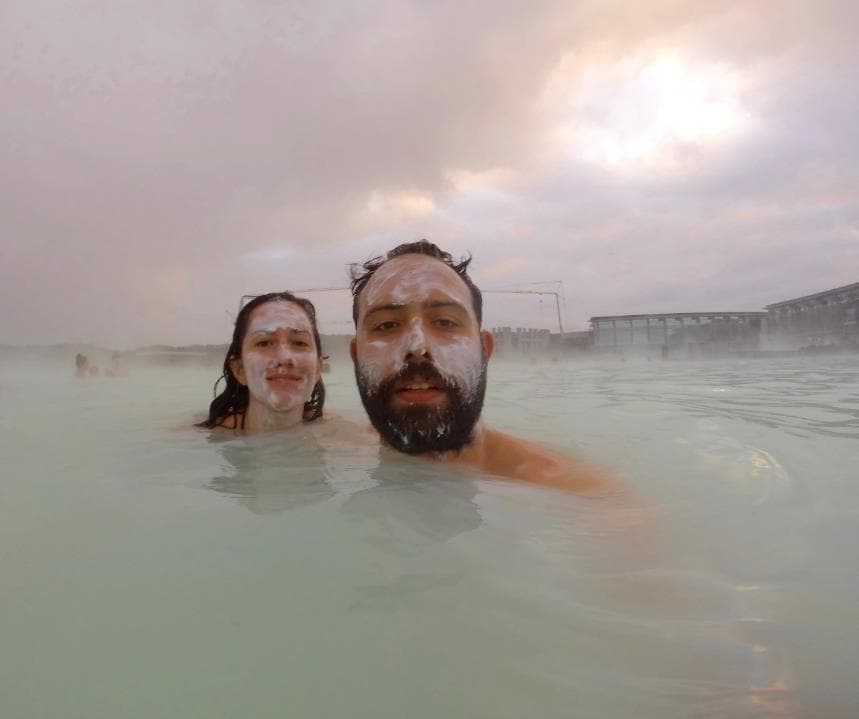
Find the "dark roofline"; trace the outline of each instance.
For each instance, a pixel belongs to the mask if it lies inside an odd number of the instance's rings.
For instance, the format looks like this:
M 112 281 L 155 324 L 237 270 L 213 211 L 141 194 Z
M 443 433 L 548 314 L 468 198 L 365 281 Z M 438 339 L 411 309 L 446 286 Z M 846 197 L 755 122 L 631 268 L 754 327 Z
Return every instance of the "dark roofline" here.
M 799 302 L 817 299 L 841 292 L 853 290 L 859 290 L 859 282 L 848 285 L 792 299 L 786 300 L 771 304 L 766 306 L 767 310 Z
M 690 318 L 707 317 L 723 317 L 727 316 L 751 318 L 763 318 L 767 316 L 766 311 L 734 311 L 732 312 L 682 312 L 670 313 L 599 316 L 591 317 L 590 322 L 601 320 L 619 320 L 652 319 Z

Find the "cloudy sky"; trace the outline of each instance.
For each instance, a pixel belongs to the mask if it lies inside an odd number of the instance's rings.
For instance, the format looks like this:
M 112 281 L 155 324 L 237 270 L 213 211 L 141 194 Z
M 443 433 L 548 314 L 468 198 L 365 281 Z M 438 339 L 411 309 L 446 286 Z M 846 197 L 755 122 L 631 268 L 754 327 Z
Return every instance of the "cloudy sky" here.
M 376 255 L 404 241 L 427 237 L 455 254 L 474 253 L 474 277 L 484 289 L 560 290 L 566 329 L 584 329 L 591 315 L 639 312 L 758 309 L 769 303 L 859 280 L 859 12 L 855 0 L 727 0 L 433 1 L 292 2 L 221 0 L 83 0 L 75 1 L 4 0 L 0 5 L 0 332 L 0 343 L 91 341 L 122 348 L 147 343 L 225 342 L 240 295 L 282 289 L 343 287 L 348 263 Z M 487 324 L 554 326 L 553 295 L 487 295 Z M 346 292 L 312 292 L 328 332 L 349 332 L 349 300 Z

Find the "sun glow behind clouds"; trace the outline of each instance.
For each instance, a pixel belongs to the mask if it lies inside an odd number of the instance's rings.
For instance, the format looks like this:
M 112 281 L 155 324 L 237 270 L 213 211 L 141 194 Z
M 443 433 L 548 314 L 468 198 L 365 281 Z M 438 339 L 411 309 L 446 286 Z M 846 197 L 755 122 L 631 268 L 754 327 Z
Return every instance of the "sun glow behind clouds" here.
M 413 190 L 406 190 L 386 192 L 373 189 L 368 198 L 363 211 L 365 220 L 386 222 L 395 221 L 404 221 L 423 218 L 431 214 L 435 209 L 435 203 L 432 197 L 428 194 Z
M 699 160 L 706 153 L 735 138 L 749 126 L 752 118 L 742 105 L 743 79 L 738 72 L 723 64 L 695 65 L 672 56 L 662 56 L 654 59 L 627 58 L 614 65 L 589 67 L 583 72 L 571 70 L 569 59 L 561 62 L 547 85 L 547 99 L 563 114 L 558 131 L 561 141 L 583 160 L 616 172 L 632 172 L 642 169 L 680 170 L 689 156 Z M 568 90 L 573 83 L 575 91 Z

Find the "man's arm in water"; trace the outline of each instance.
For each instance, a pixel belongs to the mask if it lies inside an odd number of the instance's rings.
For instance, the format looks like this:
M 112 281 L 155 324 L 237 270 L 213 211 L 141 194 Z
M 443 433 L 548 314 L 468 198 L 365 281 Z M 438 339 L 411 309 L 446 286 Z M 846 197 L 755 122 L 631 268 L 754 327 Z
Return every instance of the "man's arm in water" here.
M 531 442 L 485 427 L 483 431 L 484 436 L 479 468 L 488 473 L 517 480 L 568 491 L 579 495 L 601 497 L 616 494 L 620 489 L 618 483 L 606 472 L 586 463 L 550 451 Z

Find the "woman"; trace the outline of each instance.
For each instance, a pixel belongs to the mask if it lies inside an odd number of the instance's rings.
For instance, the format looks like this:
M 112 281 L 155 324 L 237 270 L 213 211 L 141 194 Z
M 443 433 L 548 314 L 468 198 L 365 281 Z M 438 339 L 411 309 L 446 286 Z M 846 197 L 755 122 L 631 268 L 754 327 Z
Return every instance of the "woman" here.
M 254 432 L 286 428 L 322 417 L 325 391 L 321 378 L 322 352 L 313 303 L 286 291 L 257 296 L 242 308 L 236 320 L 233 337 L 224 362 L 222 377 L 215 383 L 215 392 L 222 378 L 227 386 L 210 404 L 208 419 L 197 426 L 209 428 L 221 428 Z

